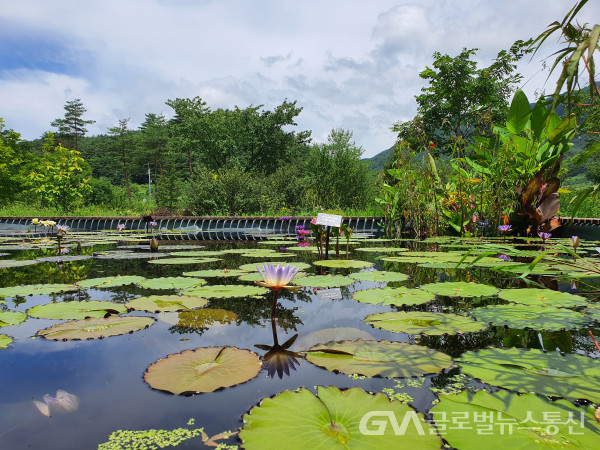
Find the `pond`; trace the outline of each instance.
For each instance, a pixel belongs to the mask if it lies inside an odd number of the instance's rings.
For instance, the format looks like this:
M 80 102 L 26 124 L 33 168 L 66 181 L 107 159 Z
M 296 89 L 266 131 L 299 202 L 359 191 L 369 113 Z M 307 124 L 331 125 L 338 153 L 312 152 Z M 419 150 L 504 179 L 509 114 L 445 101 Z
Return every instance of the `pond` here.
M 170 443 L 186 448 L 201 448 L 204 444 L 253 448 L 389 448 L 406 445 L 412 448 L 475 448 L 483 445 L 533 447 L 562 445 L 592 449 L 600 436 L 594 413 L 600 398 L 600 354 L 591 335 L 599 336 L 600 304 L 595 304 L 600 268 L 594 242 L 582 242 L 574 256 L 567 240 L 434 238 L 424 241 L 374 239 L 368 236 L 353 236 L 346 251 L 346 240 L 340 242 L 339 256 L 332 242 L 328 261 L 320 261 L 314 246 L 298 246 L 294 236 L 275 236 L 260 242 L 179 242 L 162 240 L 158 252 L 150 252 L 147 234 L 130 231 L 67 234 L 60 244 L 70 252 L 57 257 L 57 238 L 0 237 L 0 383 L 3 387 L 0 408 L 0 449 L 160 448 Z M 261 278 L 255 266 L 277 262 L 300 268 L 292 283 L 300 289 L 280 289 L 273 309 L 274 291 L 254 284 Z M 533 265 L 531 261 L 544 252 L 544 259 Z

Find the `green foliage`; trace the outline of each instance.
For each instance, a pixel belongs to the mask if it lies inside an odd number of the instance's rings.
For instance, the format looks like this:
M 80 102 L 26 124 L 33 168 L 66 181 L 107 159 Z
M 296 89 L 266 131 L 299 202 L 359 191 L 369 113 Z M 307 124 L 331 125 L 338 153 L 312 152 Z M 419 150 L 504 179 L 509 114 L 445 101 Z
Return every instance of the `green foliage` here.
M 0 117 L 0 186 L 3 186 L 0 190 L 0 204 L 5 204 L 14 200 L 17 194 L 21 191 L 23 180 L 19 169 L 23 161 L 19 154 L 18 148 L 18 144 L 21 139 L 20 135 L 12 130 L 4 130 L 4 122 Z
M 81 118 L 86 111 L 80 99 L 73 99 L 75 100 L 67 101 L 64 107 L 65 111 L 65 116 L 61 119 L 55 119 L 50 125 L 59 129 L 56 137 L 64 142 L 66 146 L 74 148 L 77 151 L 79 151 L 79 142 L 88 130 L 84 126 L 95 123 L 95 120 L 85 120 Z
M 80 203 L 85 193 L 90 191 L 89 179 L 91 170 L 84 159 L 79 156 L 80 152 L 64 148 L 60 145 L 52 150 L 48 144 L 44 150 L 43 161 L 38 169 L 33 171 L 29 175 L 29 183 L 31 191 L 39 195 L 43 203 L 54 207 L 63 212 L 67 212 L 73 209 L 76 204 Z

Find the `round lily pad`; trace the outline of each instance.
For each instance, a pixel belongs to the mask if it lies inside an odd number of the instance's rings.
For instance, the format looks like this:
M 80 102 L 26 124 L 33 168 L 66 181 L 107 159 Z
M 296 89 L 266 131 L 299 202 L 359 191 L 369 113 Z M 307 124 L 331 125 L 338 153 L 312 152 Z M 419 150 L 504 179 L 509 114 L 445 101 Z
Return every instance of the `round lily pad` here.
M 431 410 L 434 419 L 444 426 L 443 436 L 453 448 L 478 450 L 485 447 L 498 448 L 597 448 L 600 428 L 594 417 L 593 408 L 578 407 L 566 400 L 550 401 L 546 398 L 535 394 L 525 394 L 521 395 L 501 390 L 496 392 L 479 391 L 474 394 L 465 391 L 457 395 L 442 396 L 439 402 Z M 448 418 L 461 417 L 461 427 L 444 423 Z M 549 422 L 550 417 L 557 419 Z
M 350 341 L 331 342 L 313 347 L 306 352 L 306 359 L 312 363 L 331 371 L 337 371 L 347 374 L 358 374 L 371 377 L 376 376 L 389 377 L 387 378 L 420 376 L 425 374 L 436 373 L 451 366 L 453 361 L 448 355 L 426 347 L 399 342 L 360 340 Z
M 536 330 L 558 330 L 565 329 L 569 330 L 578 328 L 589 322 L 588 316 L 578 312 L 567 309 L 538 305 L 529 305 L 511 304 L 509 305 L 492 305 L 480 308 L 476 308 L 471 311 L 472 315 L 479 320 L 497 325 L 505 325 L 509 327 L 518 329 L 529 328 Z
M 284 258 L 297 256 L 296 254 L 290 253 L 282 253 L 271 251 L 270 253 L 264 250 L 261 252 L 245 253 L 241 254 L 242 257 L 253 258 Z M 278 264 L 282 264 L 281 262 Z
M 311 267 L 311 265 L 307 263 L 299 262 L 295 262 L 270 261 L 266 262 L 260 262 L 245 264 L 240 266 L 239 269 L 245 271 L 258 272 L 257 266 L 262 268 L 263 265 L 271 265 L 275 266 L 280 265 L 284 266 L 285 265 L 292 265 L 296 267 L 300 270 L 305 270 Z
M 600 366 L 597 360 L 574 354 L 565 354 L 564 356 L 557 352 L 545 352 L 535 349 L 526 350 L 514 348 L 506 349 L 491 348 L 483 350 L 466 352 L 455 362 L 462 367 L 463 372 L 489 384 L 521 392 L 533 392 L 544 395 L 562 397 L 569 399 L 587 399 L 594 402 L 600 402 Z
M 40 331 L 36 334 L 50 340 L 82 340 L 102 338 L 130 333 L 136 331 L 146 328 L 154 323 L 155 319 L 151 317 L 131 316 L 110 316 L 106 318 L 91 318 L 66 322 L 58 324 Z
M 117 275 L 117 276 L 108 277 L 94 278 L 83 280 L 76 283 L 78 287 L 85 288 L 89 288 L 93 287 L 104 288 L 116 287 L 120 286 L 138 284 L 144 281 L 146 278 L 137 275 L 121 276 Z
M 382 282 L 399 282 L 406 281 L 409 277 L 405 274 L 397 272 L 375 271 L 364 271 L 366 272 L 350 273 L 349 277 L 359 281 Z
M 353 294 L 353 298 L 358 301 L 363 303 L 387 305 L 398 305 L 396 306 L 406 305 L 410 306 L 424 304 L 434 300 L 435 294 L 418 289 L 411 289 L 404 287 L 386 287 L 379 289 L 369 289 L 358 291 Z
M 342 391 L 333 386 L 327 387 L 317 386 L 317 396 L 305 388 L 294 391 L 285 391 L 272 398 L 264 398 L 259 405 L 254 407 L 243 417 L 244 425 L 239 435 L 245 449 L 257 449 L 272 448 L 276 441 L 276 448 L 289 449 L 360 449 L 366 448 L 379 449 L 398 448 L 439 449 L 442 441 L 433 428 L 424 418 L 422 414 L 415 411 L 409 406 L 400 402 L 390 400 L 383 394 L 368 394 L 358 387 Z M 410 424 L 400 435 L 396 435 L 393 426 L 384 427 L 380 426 L 389 416 L 397 417 L 399 424 L 408 417 Z
M 0 268 L 9 268 L 20 267 L 37 264 L 40 262 L 36 260 L 10 260 L 6 259 L 4 260 L 0 260 Z
M 523 289 L 515 289 L 503 290 L 499 293 L 499 297 L 512 302 L 528 305 L 539 305 L 559 307 L 565 307 L 584 306 L 588 304 L 585 298 L 564 292 L 555 291 L 548 289 L 525 288 Z
M 0 349 L 2 349 L 6 348 L 13 342 L 13 338 L 9 336 L 4 334 L 0 334 Z
M 299 279 L 294 279 L 291 283 L 298 286 L 309 287 L 320 287 L 324 288 L 331 287 L 337 287 L 346 286 L 354 283 L 356 281 L 346 276 L 332 275 L 312 275 L 314 276 L 309 276 Z
M 147 311 L 151 312 L 168 311 L 184 311 L 204 307 L 209 302 L 205 299 L 194 296 L 187 296 L 171 295 L 169 296 L 158 296 L 138 297 L 126 303 L 126 307 L 130 309 Z
M 17 325 L 25 321 L 27 317 L 26 313 L 11 311 L 0 311 L 0 327 L 8 326 L 13 325 Z
M 19 296 L 23 297 L 33 295 L 46 295 L 63 292 L 79 290 L 77 286 L 68 284 L 36 284 L 32 285 L 15 286 L 0 288 L 0 297 L 12 297 Z
M 237 277 L 248 272 L 243 270 L 237 269 L 205 269 L 207 270 L 202 270 L 187 272 L 185 272 L 181 275 L 188 277 L 207 277 L 205 278 L 221 277 L 225 278 L 232 277 Z
M 369 267 L 373 266 L 373 263 L 365 261 L 355 260 L 323 260 L 321 261 L 315 261 L 314 264 L 320 266 L 332 268 L 362 268 Z
M 454 314 L 450 314 L 435 312 L 429 312 L 414 311 L 410 312 L 387 312 L 368 315 L 364 320 L 375 327 L 386 330 L 399 333 L 437 335 L 448 334 L 454 334 L 472 332 L 479 332 L 489 327 L 486 323 L 476 321 L 470 318 Z
M 136 284 L 143 288 L 154 289 L 174 289 L 178 290 L 207 284 L 205 280 L 199 278 L 177 277 L 161 277 L 159 278 L 146 279 Z
M 224 251 L 220 251 L 198 250 L 188 250 L 184 251 L 170 252 L 170 255 L 174 257 L 211 257 L 224 255 L 225 253 Z
M 405 252 L 410 250 L 408 248 L 396 247 L 360 247 L 362 248 L 358 248 L 354 249 L 354 250 L 362 252 L 367 252 L 386 253 L 390 253 Z
M 243 383 L 257 376 L 261 369 L 262 365 L 258 355 L 248 350 L 231 347 L 202 347 L 195 350 L 186 350 L 181 353 L 170 355 L 149 366 L 144 375 L 144 379 L 152 388 L 176 394 L 191 393 L 212 392 L 218 389 Z
M 238 320 L 238 315 L 234 312 L 221 309 L 204 308 L 170 314 L 162 313 L 158 318 L 170 324 L 185 328 L 195 329 L 208 328 L 220 325 L 226 325 Z
M 421 289 L 441 296 L 456 297 L 474 297 L 491 296 L 497 294 L 500 290 L 492 286 L 468 282 L 446 282 L 444 283 L 434 283 L 422 285 L 420 287 Z
M 106 301 L 71 301 L 65 302 L 51 303 L 35 306 L 27 310 L 27 314 L 32 317 L 50 319 L 82 319 L 88 317 L 104 317 L 107 313 L 118 314 L 127 312 L 127 308 L 122 304 Z
M 166 253 L 154 252 L 142 252 L 120 251 L 108 251 L 106 252 L 98 252 L 94 253 L 93 258 L 101 260 L 112 259 L 119 260 L 142 259 L 161 258 L 165 258 L 170 255 Z
M 173 265 L 194 264 L 198 264 L 212 262 L 220 261 L 222 259 L 206 257 L 202 258 L 186 257 L 181 257 L 179 258 L 166 258 L 148 261 L 149 263 L 163 265 Z
M 41 258 L 37 258 L 37 261 L 41 263 L 46 262 L 63 262 L 61 263 L 68 262 L 86 260 L 94 258 L 90 255 L 60 255 L 58 256 L 47 257 Z
M 210 285 L 208 286 L 204 286 L 197 288 L 193 288 L 182 291 L 183 294 L 188 295 L 197 296 L 205 298 L 224 298 L 247 297 L 260 297 L 271 291 L 266 288 L 258 286 L 240 285 Z

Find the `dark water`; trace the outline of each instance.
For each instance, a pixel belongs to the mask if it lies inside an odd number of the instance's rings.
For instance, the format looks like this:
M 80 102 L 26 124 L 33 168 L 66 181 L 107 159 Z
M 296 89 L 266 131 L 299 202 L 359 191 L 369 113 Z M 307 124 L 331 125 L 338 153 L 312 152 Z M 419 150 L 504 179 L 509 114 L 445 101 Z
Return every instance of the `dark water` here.
M 264 299 L 211 299 L 206 307 L 226 309 L 238 314 L 238 322 L 196 330 L 176 328 L 161 319 L 145 330 L 99 340 L 59 342 L 34 337 L 37 331 L 59 322 L 55 320 L 29 319 L 21 325 L 1 328 L 0 332 L 12 336 L 15 340 L 8 349 L 0 350 L 0 449 L 90 449 L 107 440 L 110 433 L 117 430 L 171 429 L 185 427 L 189 419 L 196 419 L 194 427 L 203 427 L 209 436 L 228 430 L 235 430 L 242 426 L 242 416 L 262 399 L 288 389 L 333 385 L 342 388 L 357 386 L 374 393 L 395 385 L 394 381 L 380 378 L 357 380 L 346 375 L 330 372 L 301 359 L 297 368 L 281 378 L 269 377 L 265 369 L 248 382 L 215 392 L 185 397 L 151 389 L 142 378 L 147 367 L 167 355 L 198 347 L 231 346 L 249 349 L 263 356 L 266 351 L 256 348 L 255 344 L 272 345 L 274 340 L 270 318 L 272 297 L 269 293 Z M 328 328 L 349 327 L 367 331 L 373 338 L 424 344 L 457 357 L 462 351 L 504 344 L 516 339 L 522 346 L 541 347 L 536 333 L 507 330 L 499 327 L 462 336 L 422 338 L 375 329 L 363 322 L 364 316 L 376 312 L 389 311 L 389 307 L 372 306 L 354 301 L 351 294 L 356 290 L 384 286 L 373 283 L 357 282 L 341 289 L 342 299 L 325 298 L 307 287 L 298 293 L 282 293 L 277 310 L 276 331 L 280 344 L 297 333 L 299 341 L 312 332 Z M 45 264 L 0 271 L 0 286 L 20 284 L 73 282 L 78 279 L 130 274 L 142 275 L 148 278 L 179 275 L 186 271 L 216 268 L 237 268 L 240 264 L 263 261 L 256 258 L 242 258 L 237 255 L 224 255 L 222 261 L 202 265 L 161 266 L 142 261 L 88 261 L 59 264 Z M 124 302 L 137 296 L 166 293 L 128 286 L 109 289 L 90 289 L 79 294 L 41 295 L 7 301 L 8 309 L 23 311 L 37 304 L 73 299 L 110 300 Z M 397 284 L 409 286 L 449 278 L 443 270 L 416 270 L 406 265 L 392 265 L 377 259 L 380 255 L 356 252 L 351 257 L 374 261 L 375 269 L 413 272 L 409 281 Z M 79 397 L 79 409 L 75 412 L 43 417 L 33 404 L 33 400 L 41 401 L 45 394 L 54 395 L 59 388 Z M 414 398 L 413 407 L 425 413 L 435 396 L 427 388 L 431 382 L 444 386 L 444 375 L 428 377 L 423 388 L 410 388 L 406 391 Z M 568 351 L 592 351 L 592 345 L 584 333 L 576 334 Z M 428 306 L 409 308 L 424 310 L 446 307 L 459 311 L 467 306 L 448 299 Z M 317 256 L 299 251 L 298 256 L 281 261 L 313 261 Z M 210 284 L 242 283 L 235 278 L 207 278 Z M 492 279 L 496 285 L 508 285 L 513 281 L 481 272 Z M 195 448 L 202 447 L 197 438 L 183 443 L 180 447 Z M 233 245 L 207 244 L 206 250 L 229 248 Z M 235 437 L 225 441 L 229 444 L 241 444 Z M 320 269 L 313 266 L 308 273 L 320 273 Z M 245 247 L 257 247 L 257 244 L 238 244 Z M 338 274 L 348 274 L 349 270 L 337 270 Z M 145 312 L 132 312 L 141 315 L 153 315 Z

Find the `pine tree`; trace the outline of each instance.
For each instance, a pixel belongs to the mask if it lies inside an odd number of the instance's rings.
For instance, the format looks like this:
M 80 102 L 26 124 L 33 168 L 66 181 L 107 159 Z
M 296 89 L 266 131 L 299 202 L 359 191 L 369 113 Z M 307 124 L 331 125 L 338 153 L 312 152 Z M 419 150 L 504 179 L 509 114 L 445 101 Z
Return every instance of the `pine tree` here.
M 64 140 L 64 145 L 79 152 L 79 139 L 84 136 L 88 130 L 84 126 L 95 123 L 95 120 L 83 120 L 82 118 L 83 114 L 87 111 L 83 106 L 81 99 L 76 99 L 71 101 L 67 101 L 64 107 L 65 111 L 65 117 L 62 119 L 57 119 L 52 122 L 51 126 L 58 128 L 58 138 Z

